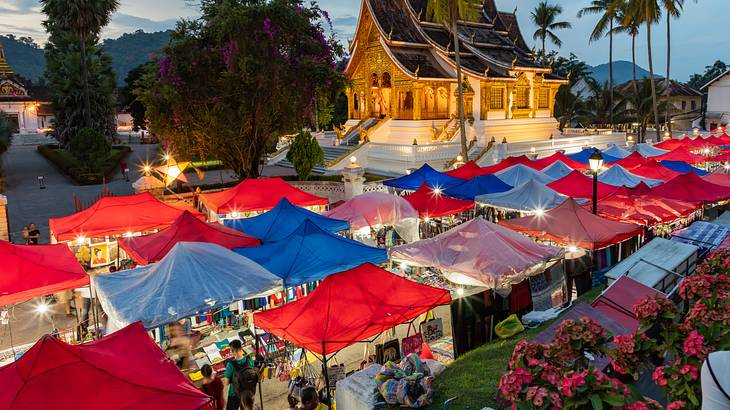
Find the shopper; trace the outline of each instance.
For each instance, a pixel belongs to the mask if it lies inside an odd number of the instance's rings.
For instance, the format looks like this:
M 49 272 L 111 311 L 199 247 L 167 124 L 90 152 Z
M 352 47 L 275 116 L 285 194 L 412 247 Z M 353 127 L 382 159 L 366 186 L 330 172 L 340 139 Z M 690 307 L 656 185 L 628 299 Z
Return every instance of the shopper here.
M 30 223 L 28 226 L 28 236 L 29 244 L 33 245 L 37 245 L 39 243 L 40 235 L 40 231 L 39 231 L 34 223 Z
M 168 354 L 180 369 L 186 369 L 190 367 L 192 356 L 192 342 L 189 336 L 184 331 L 182 326 L 177 321 L 169 326 L 170 334 L 170 344 L 168 348 Z
M 293 395 L 289 394 L 287 397 L 287 399 L 289 406 L 288 410 L 296 410 L 299 403 L 299 400 L 295 397 Z
M 319 401 L 319 396 L 316 389 L 310 386 L 303 389 L 301 393 L 301 404 L 300 408 L 304 410 L 328 410 L 328 407 Z
M 216 410 L 223 410 L 225 405 L 223 393 L 223 384 L 222 382 L 213 371 L 213 369 L 210 364 L 206 364 L 201 367 L 201 372 L 203 376 L 203 383 L 201 389 L 202 391 L 213 398 L 213 408 Z
M 24 225 L 21 232 L 24 242 L 24 244 L 28 245 L 30 242 L 29 234 L 29 230 L 27 225 Z
M 253 369 L 254 376 L 256 373 L 253 364 L 245 357 L 242 344 L 240 340 L 232 340 L 229 345 L 233 354 L 233 359 L 227 363 L 224 375 L 224 384 L 228 386 L 228 400 L 226 410 L 239 410 L 241 407 L 241 398 L 239 392 L 243 381 L 241 379 L 246 371 L 246 369 Z M 251 399 L 254 397 L 251 394 Z

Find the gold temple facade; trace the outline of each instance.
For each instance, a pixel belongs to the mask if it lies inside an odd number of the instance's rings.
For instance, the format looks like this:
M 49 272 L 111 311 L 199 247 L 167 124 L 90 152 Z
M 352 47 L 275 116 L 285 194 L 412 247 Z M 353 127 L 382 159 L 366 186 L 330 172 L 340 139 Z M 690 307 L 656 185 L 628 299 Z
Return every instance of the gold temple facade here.
M 381 126 L 374 136 L 384 142 L 403 142 L 414 138 L 420 143 L 429 140 L 424 135 L 424 128 L 444 126 L 458 116 L 455 54 L 452 45 L 453 35 L 445 26 L 425 21 L 425 0 L 363 0 L 358 24 L 350 50 L 352 57 L 345 72 L 350 82 L 347 92 L 350 127 L 370 118 L 381 119 L 381 123 L 389 122 L 390 126 Z M 557 128 L 557 121 L 553 118 L 555 93 L 567 81 L 552 74 L 550 69 L 537 65 L 519 31 L 515 14 L 497 11 L 493 0 L 486 0 L 477 10 L 478 20 L 457 24 L 464 88 L 464 109 L 471 137 L 493 137 L 512 141 L 549 138 Z M 400 134 L 414 135 L 389 135 L 389 129 L 398 129 Z

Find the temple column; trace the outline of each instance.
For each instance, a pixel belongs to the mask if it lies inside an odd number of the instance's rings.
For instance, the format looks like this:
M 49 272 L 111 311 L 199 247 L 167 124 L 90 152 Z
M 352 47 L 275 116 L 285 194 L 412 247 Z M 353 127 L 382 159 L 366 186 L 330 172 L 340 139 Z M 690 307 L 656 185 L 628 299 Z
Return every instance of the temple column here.
M 345 91 L 346 93 L 347 101 L 348 119 L 352 119 L 354 116 L 354 104 L 352 88 L 348 86 Z
M 424 85 L 419 82 L 413 82 L 413 120 L 421 120 L 421 110 L 423 98 L 423 91 Z

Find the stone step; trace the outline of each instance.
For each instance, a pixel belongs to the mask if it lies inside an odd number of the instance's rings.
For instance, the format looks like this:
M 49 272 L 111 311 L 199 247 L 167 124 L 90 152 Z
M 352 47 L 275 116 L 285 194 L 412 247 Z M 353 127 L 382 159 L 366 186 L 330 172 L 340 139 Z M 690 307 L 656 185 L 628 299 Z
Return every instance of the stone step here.
M 27 146 L 36 145 L 53 144 L 57 144 L 58 142 L 55 138 L 48 136 L 44 134 L 15 134 L 12 138 L 11 146 Z

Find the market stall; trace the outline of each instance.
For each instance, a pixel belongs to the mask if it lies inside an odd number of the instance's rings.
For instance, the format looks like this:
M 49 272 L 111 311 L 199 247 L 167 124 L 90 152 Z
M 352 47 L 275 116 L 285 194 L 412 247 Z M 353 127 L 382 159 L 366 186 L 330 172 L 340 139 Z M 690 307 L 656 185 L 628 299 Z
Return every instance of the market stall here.
M 483 175 L 489 174 L 493 174 L 516 165 L 523 165 L 530 168 L 537 170 L 544 168 L 543 165 L 529 158 L 525 155 L 518 156 L 511 156 L 506 158 L 498 163 L 494 165 L 483 167 L 481 173 Z
M 630 155 L 632 153 L 631 152 L 618 146 L 614 144 L 612 144 L 606 149 L 602 150 L 602 153 L 613 157 L 622 159 Z
M 260 244 L 259 240 L 244 233 L 224 226 L 217 223 L 206 223 L 188 212 L 184 212 L 172 225 L 156 233 L 138 237 L 123 237 L 118 240 L 119 247 L 123 251 L 138 264 L 145 265 L 162 260 L 178 242 L 199 242 L 212 243 L 230 249 L 241 247 L 256 246 Z
M 218 245 L 208 243 L 182 242 L 175 245 L 172 249 L 159 263 L 92 277 L 92 287 L 97 291 L 101 304 L 108 316 L 107 331 L 111 332 L 136 321 L 141 321 L 147 329 L 168 323 L 241 300 L 272 293 L 282 287 L 282 279 L 252 261 Z
M 553 180 L 559 179 L 571 173 L 574 169 L 570 167 L 561 161 L 557 161 L 553 163 L 540 171 L 546 175 Z
M 513 188 L 494 175 L 490 174 L 488 175 L 477 176 L 461 184 L 444 190 L 443 192 L 448 196 L 455 198 L 469 201 L 473 201 L 476 196 L 492 193 L 508 191 Z
M 397 235 L 407 242 L 418 240 L 418 213 L 409 202 L 399 196 L 381 192 L 369 192 L 357 196 L 326 212 L 324 216 L 349 222 L 351 231 L 355 238 L 367 238 L 374 241 L 373 231 L 377 237 L 381 231 L 383 235 L 383 246 L 388 245 L 386 235 L 393 229 Z
M 294 205 L 287 198 L 282 198 L 274 208 L 266 212 L 249 218 L 233 219 L 224 220 L 224 225 L 252 236 L 259 239 L 263 242 L 273 242 L 288 236 L 302 224 L 305 220 L 309 220 L 324 230 L 335 233 L 347 230 L 351 227 L 347 221 L 322 215 Z
M 329 199 L 316 196 L 296 188 L 280 178 L 262 178 L 254 179 L 248 178 L 235 186 L 219 192 L 204 193 L 199 196 L 201 202 L 208 211 L 209 220 L 220 219 L 235 219 L 246 216 L 251 216 L 272 209 L 284 198 L 294 205 L 305 207 L 313 207 L 323 211 Z
M 564 195 L 574 198 L 590 199 L 593 197 L 594 183 L 593 179 L 585 175 L 579 171 L 573 171 L 572 173 L 558 180 L 547 184 L 548 187 Z M 602 182 L 597 182 L 597 191 L 598 199 L 610 195 L 616 191 L 616 187 Z
M 641 155 L 646 158 L 655 157 L 664 154 L 668 152 L 668 150 L 659 148 L 646 143 L 637 143 L 635 146 L 635 151 Z
M 633 308 L 645 297 L 652 297 L 664 294 L 633 279 L 628 276 L 621 276 L 606 289 L 601 294 L 591 305 L 596 309 L 619 324 L 623 327 L 631 331 L 637 331 L 639 328 L 639 323 Z
M 567 197 L 544 185 L 534 180 L 530 180 L 516 187 L 509 191 L 478 196 L 475 199 L 476 204 L 481 208 L 485 207 L 492 208 L 491 212 L 487 212 L 489 220 L 498 220 L 505 219 L 511 216 L 521 216 L 551 209 L 563 203 Z
M 470 160 L 457 168 L 444 172 L 445 174 L 450 176 L 467 180 L 471 179 L 477 176 L 484 175 L 482 172 L 482 167 L 479 166 L 474 160 Z
M 703 176 L 710 172 L 698 168 L 693 166 L 686 162 L 682 161 L 673 161 L 663 160 L 659 162 L 663 166 L 671 170 L 685 174 L 689 172 L 693 172 L 698 175 Z
M 692 172 L 686 174 L 682 174 L 663 184 L 652 189 L 657 194 L 668 198 L 691 202 L 696 201 L 700 201 L 706 205 L 730 199 L 730 187 L 714 184 L 709 182 Z
M 285 288 L 321 280 L 331 274 L 352 268 L 367 262 L 375 264 L 380 264 L 387 261 L 387 251 L 383 249 L 372 247 L 357 241 L 340 236 L 323 230 L 307 219 L 290 235 L 275 242 L 266 243 L 258 247 L 238 248 L 233 251 L 257 263 L 283 280 L 283 284 Z
M 551 177 L 531 167 L 522 164 L 518 164 L 497 172 L 494 175 L 507 184 L 514 187 L 518 186 L 530 180 L 534 180 L 543 184 L 547 184 L 554 180 Z
M 600 149 L 593 147 L 587 147 L 577 153 L 569 154 L 568 157 L 580 163 L 589 164 L 589 158 L 595 151 Z M 604 164 L 609 164 L 620 160 L 622 158 L 615 157 L 604 153 L 602 155 L 604 160 Z
M 533 161 L 541 167 L 537 169 L 543 170 L 549 166 L 557 162 L 561 162 L 566 165 L 572 169 L 579 170 L 585 170 L 589 169 L 589 165 L 586 163 L 579 162 L 572 159 L 563 153 L 561 152 L 557 152 L 547 157 L 541 158 Z
M 616 166 L 620 166 L 625 169 L 630 170 L 645 164 L 651 160 L 643 156 L 637 151 L 635 151 L 628 156 L 622 159 L 611 164 L 611 167 Z
M 384 185 L 402 190 L 414 191 L 425 184 L 434 189 L 446 189 L 464 183 L 463 179 L 451 176 L 437 171 L 427 164 L 425 164 L 418 169 L 406 175 L 396 178 L 382 181 Z
M 600 174 L 598 177 L 599 182 L 613 186 L 621 186 L 634 187 L 643 182 L 649 186 L 656 186 L 662 184 L 664 181 L 641 177 L 631 173 L 621 166 L 617 164 L 615 164 L 608 169 Z
M 407 201 L 418 211 L 420 222 L 419 226 L 420 238 L 430 237 L 444 231 L 468 218 L 461 214 L 474 210 L 474 202 L 449 197 L 439 189 L 431 189 L 424 183 L 418 190 L 402 197 Z
M 680 146 L 664 154 L 651 158 L 656 161 L 678 161 L 695 164 L 705 162 L 707 157 L 691 152 L 685 146 Z
M 640 166 L 632 168 L 626 168 L 633 174 L 641 177 L 658 180 L 667 181 L 682 174 L 663 166 L 658 162 L 652 159 L 650 159 Z
M 80 345 L 69 345 L 49 335 L 44 336 L 27 352 L 15 362 L 0 369 L 3 387 L 0 391 L 0 407 L 10 409 L 38 409 L 47 408 L 70 409 L 100 409 L 119 410 L 124 409 L 187 410 L 212 409 L 210 397 L 193 386 L 151 339 L 141 324 L 135 323 L 111 335 L 97 341 Z

